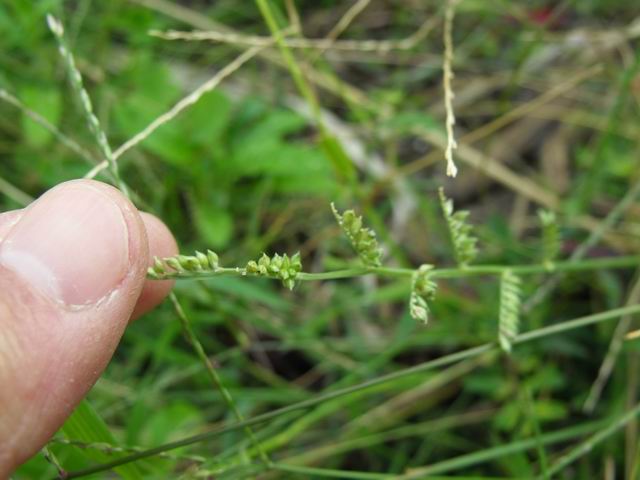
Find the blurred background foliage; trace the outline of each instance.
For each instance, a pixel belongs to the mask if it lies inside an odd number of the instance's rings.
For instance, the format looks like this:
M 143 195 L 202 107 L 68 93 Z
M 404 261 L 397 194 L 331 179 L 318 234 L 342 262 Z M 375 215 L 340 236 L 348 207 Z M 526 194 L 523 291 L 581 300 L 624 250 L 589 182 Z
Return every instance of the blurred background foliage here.
M 442 23 L 444 2 L 427 0 L 370 0 L 337 40 L 406 40 L 423 28 L 423 34 L 410 48 L 384 51 L 293 49 L 294 58 L 319 98 L 321 121 L 336 145 L 327 149 L 309 104 L 298 92 L 277 48 L 266 48 L 191 107 L 120 158 L 121 173 L 140 205 L 168 223 L 185 253 L 213 247 L 225 265 L 241 264 L 264 253 L 301 251 L 306 271 L 321 271 L 345 266 L 352 256 L 331 216 L 329 201 L 362 212 L 385 246 L 385 264 L 406 267 L 429 263 L 444 266 L 453 262 L 436 192 L 442 184 L 459 207 L 469 209 L 480 238 L 480 263 L 524 263 L 540 261 L 540 243 L 536 211 L 541 206 L 558 212 L 563 234 L 562 257 L 568 257 L 640 178 L 640 49 L 640 17 L 634 1 L 460 1 L 453 30 L 459 177 L 447 180 L 443 160 Z M 516 348 L 512 356 L 484 358 L 402 379 L 258 426 L 255 433 L 272 458 L 307 466 L 395 474 L 433 464 L 439 474 L 515 478 L 534 476 L 613 415 L 636 402 L 640 367 L 637 342 L 626 342 L 594 411 L 587 415 L 582 408 L 612 339 L 615 321 L 562 334 Z M 370 278 L 305 284 L 288 293 L 275 282 L 232 278 L 179 283 L 175 290 L 240 410 L 248 417 L 495 339 L 498 289 L 496 281 L 472 280 L 442 282 L 429 326 L 416 325 L 406 310 L 409 282 Z M 99 159 L 69 85 L 44 16 L 51 11 L 64 22 L 69 43 L 113 148 L 123 143 L 248 48 L 235 43 L 168 41 L 148 35 L 149 30 L 203 29 L 269 36 L 269 31 L 254 1 L 86 0 L 4 0 L 0 5 L 0 86 Z M 149 447 L 192 435 L 233 419 L 182 335 L 174 310 L 167 304 L 131 325 L 105 375 L 88 397 L 121 446 Z M 58 183 L 83 176 L 93 167 L 9 102 L 0 103 L 0 209 L 14 209 Z M 627 303 L 634 272 L 602 271 L 567 275 L 549 298 L 524 316 L 524 331 Z M 153 458 L 140 463 L 148 478 L 196 477 L 218 468 L 227 472 L 208 478 L 250 478 L 234 466 L 245 464 L 251 448 L 241 430 L 173 453 L 204 458 Z M 557 478 L 630 478 L 638 459 L 636 424 L 580 458 Z M 287 7 L 295 4 L 304 37 L 324 38 L 356 1 L 272 1 L 280 26 L 296 23 Z M 638 253 L 640 204 L 635 202 L 588 256 Z M 86 449 L 51 444 L 66 469 L 87 467 Z M 56 472 L 40 455 L 21 468 L 15 478 L 49 478 Z M 527 277 L 525 292 L 532 295 L 545 278 Z M 312 478 L 304 474 L 269 472 L 265 477 Z M 345 156 L 355 174 L 335 168 Z M 533 437 L 527 448 L 515 448 Z

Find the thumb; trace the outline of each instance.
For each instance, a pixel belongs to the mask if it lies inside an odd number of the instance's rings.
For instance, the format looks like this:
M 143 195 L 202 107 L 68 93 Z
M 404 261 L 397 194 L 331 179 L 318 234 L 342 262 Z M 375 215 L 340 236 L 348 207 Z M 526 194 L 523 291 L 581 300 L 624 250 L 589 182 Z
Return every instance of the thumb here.
M 82 180 L 69 182 L 52 189 L 22 212 L 19 219 L 0 241 L 0 478 L 7 476 L 15 467 L 35 453 L 61 425 L 97 379 L 111 357 L 135 306 L 145 279 L 148 244 L 144 225 L 135 207 L 115 189 L 98 182 Z

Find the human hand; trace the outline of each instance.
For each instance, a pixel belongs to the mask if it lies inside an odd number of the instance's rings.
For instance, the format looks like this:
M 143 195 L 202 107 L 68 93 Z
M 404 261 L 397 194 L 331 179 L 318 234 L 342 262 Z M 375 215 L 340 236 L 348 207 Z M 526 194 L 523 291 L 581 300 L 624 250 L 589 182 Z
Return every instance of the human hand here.
M 141 213 L 117 190 L 105 184 L 87 180 L 77 180 L 58 185 L 25 209 L 0 214 L 0 478 L 5 478 L 19 465 L 38 451 L 59 428 L 98 378 L 110 359 L 128 322 L 156 306 L 169 293 L 172 282 L 146 282 L 145 275 L 151 256 L 172 256 L 178 252 L 175 240 L 164 224 L 152 215 Z

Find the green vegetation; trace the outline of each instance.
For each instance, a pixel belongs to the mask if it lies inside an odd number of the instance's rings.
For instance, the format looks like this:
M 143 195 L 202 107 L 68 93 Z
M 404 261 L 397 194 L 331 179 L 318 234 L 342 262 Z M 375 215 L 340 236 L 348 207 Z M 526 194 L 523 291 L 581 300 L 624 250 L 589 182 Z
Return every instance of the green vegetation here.
M 5 1 L 0 6 L 0 147 L 0 210 L 20 208 L 56 183 L 79 177 L 94 177 L 118 186 L 141 208 L 162 217 L 176 235 L 183 255 L 155 261 L 148 272 L 151 279 L 176 278 L 175 296 L 129 327 L 106 373 L 43 453 L 20 468 L 14 478 L 216 478 L 475 478 L 635 478 L 640 470 L 638 434 L 640 351 L 637 340 L 624 340 L 640 310 L 640 159 L 640 77 L 639 22 L 631 2 L 546 2 L 265 0 L 170 2 L 166 0 Z M 458 167 L 455 179 L 446 176 L 448 154 Z

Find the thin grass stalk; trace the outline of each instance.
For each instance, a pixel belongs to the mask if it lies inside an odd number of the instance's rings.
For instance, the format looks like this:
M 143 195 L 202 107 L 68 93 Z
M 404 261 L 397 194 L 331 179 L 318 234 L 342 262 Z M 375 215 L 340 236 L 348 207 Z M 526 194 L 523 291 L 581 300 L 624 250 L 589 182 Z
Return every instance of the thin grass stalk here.
M 498 276 L 509 270 L 516 275 L 531 275 L 543 273 L 550 271 L 548 265 L 542 264 L 532 265 L 484 265 L 470 266 L 463 268 L 450 268 L 432 269 L 429 274 L 431 279 L 455 279 L 487 275 Z M 405 277 L 409 278 L 415 273 L 415 269 L 405 268 L 381 267 L 356 267 L 347 269 L 315 273 L 299 272 L 295 280 L 304 281 L 318 281 L 344 279 L 370 275 L 377 275 L 383 277 Z M 588 259 L 580 261 L 573 261 L 569 260 L 553 263 L 553 271 L 560 272 L 571 272 L 595 270 L 610 268 L 634 268 L 640 264 L 640 256 L 631 255 Z M 244 268 L 229 267 L 214 270 L 192 271 L 168 271 L 161 275 L 150 276 L 151 279 L 175 279 L 179 280 L 200 279 L 223 276 L 237 276 L 241 277 L 258 276 L 247 272 Z
M 365 52 L 371 52 L 383 54 L 395 50 L 408 50 L 412 48 L 431 31 L 435 23 L 431 18 L 423 23 L 415 33 L 406 38 L 398 40 L 336 40 L 329 37 L 313 39 L 307 38 L 283 38 L 281 45 L 291 49 L 318 50 L 318 55 L 327 50 Z M 168 41 L 210 41 L 248 47 L 263 47 L 267 48 L 273 46 L 272 37 L 247 35 L 231 31 L 205 30 L 206 31 L 150 30 L 149 35 Z
M 325 445 L 311 448 L 292 457 L 287 457 L 286 461 L 290 464 L 305 464 L 318 462 L 330 456 L 343 454 L 356 449 L 367 449 L 394 440 L 400 440 L 415 436 L 427 437 L 441 431 L 456 428 L 464 427 L 486 421 L 497 412 L 493 409 L 485 409 L 476 411 L 466 412 L 458 415 L 430 420 L 417 424 L 406 425 L 381 432 L 337 441 L 333 439 Z
M 287 13 L 292 29 L 292 34 L 302 34 L 302 24 L 299 13 L 295 5 L 295 0 L 285 0 L 285 6 Z
M 325 39 L 333 43 L 341 34 L 345 32 L 358 15 L 364 11 L 372 0 L 356 0 L 356 2 L 350 7 L 329 32 L 326 36 Z M 320 54 L 326 49 L 322 49 L 318 54 Z
M 519 440 L 503 445 L 488 448 L 435 463 L 426 467 L 413 469 L 403 476 L 399 476 L 397 480 L 410 480 L 423 478 L 438 474 L 442 474 L 469 467 L 500 458 L 533 449 L 540 445 L 551 445 L 563 442 L 592 433 L 604 425 L 605 421 L 593 421 L 536 437 Z
M 169 297 L 179 318 L 184 333 L 200 360 L 205 366 L 206 371 L 215 387 L 219 390 L 227 407 L 232 411 L 238 422 L 244 422 L 244 417 L 238 408 L 230 393 L 225 386 L 216 369 L 206 353 L 203 347 L 192 328 L 191 323 L 181 306 L 175 294 L 171 293 Z M 261 460 L 264 464 L 268 465 L 270 461 L 267 455 L 254 435 L 250 427 L 246 425 L 243 429 L 248 438 L 255 447 Z
M 583 411 L 589 414 L 593 412 L 601 396 L 603 390 L 615 366 L 619 354 L 623 347 L 625 334 L 627 333 L 634 317 L 629 315 L 623 317 L 618 324 L 612 336 L 607 353 L 601 365 L 596 379 L 592 385 L 586 400 L 583 405 Z M 640 276 L 636 275 L 636 280 L 632 287 L 627 300 L 627 305 L 632 305 L 640 302 Z
M 623 414 L 613 421 L 605 428 L 596 433 L 554 462 L 550 467 L 547 475 L 552 476 L 558 473 L 581 457 L 587 454 L 595 447 L 632 421 L 640 414 L 640 402 L 630 410 Z M 539 477 L 539 480 L 544 480 L 544 477 Z
M 30 108 L 16 97 L 7 91 L 0 88 L 0 99 L 8 103 L 18 109 L 26 115 L 32 120 L 53 135 L 58 141 L 85 160 L 90 164 L 94 165 L 99 162 L 87 151 L 72 139 L 67 136 L 40 114 Z
M 522 388 L 522 395 L 525 401 L 527 414 L 534 433 L 535 447 L 539 462 L 541 474 L 544 478 L 544 480 L 549 480 L 550 476 L 548 472 L 549 464 L 548 457 L 545 448 L 546 444 L 543 438 L 542 430 L 535 409 L 534 401 L 529 386 L 525 385 Z
M 74 440 L 70 440 L 66 438 L 56 437 L 49 441 L 49 444 L 67 445 L 82 449 L 100 451 L 104 453 L 110 454 L 133 453 L 142 451 L 145 449 L 140 446 L 132 446 L 124 447 L 103 442 L 90 442 L 90 443 Z M 159 457 L 173 460 L 194 462 L 199 463 L 203 463 L 207 461 L 207 458 L 199 455 L 175 454 L 165 452 L 158 455 Z
M 284 463 L 276 463 L 272 465 L 272 469 L 278 471 L 301 475 L 303 475 L 307 478 L 321 477 L 322 478 L 333 478 L 359 480 L 383 480 L 397 478 L 396 475 L 378 473 L 362 472 L 347 470 L 342 470 L 291 465 Z
M 0 193 L 2 193 L 12 200 L 18 204 L 22 206 L 26 206 L 30 204 L 30 203 L 35 199 L 29 195 L 13 185 L 13 184 L 1 177 L 0 178 Z
M 576 262 L 581 260 L 621 218 L 628 209 L 640 196 L 640 180 L 637 180 L 625 195 L 609 213 L 594 231 L 590 234 L 588 238 L 575 249 L 570 256 L 569 261 Z M 524 314 L 528 313 L 545 299 L 557 286 L 563 278 L 561 273 L 557 273 L 550 278 L 523 304 L 522 310 Z
M 268 0 L 255 0 L 265 21 L 278 47 L 296 86 L 311 108 L 317 123 L 318 128 L 324 131 L 324 127 L 320 117 L 320 106 L 315 93 L 305 78 L 303 73 L 289 49 L 282 32 L 278 26 L 270 6 Z
M 219 71 L 207 81 L 179 101 L 168 111 L 154 119 L 150 124 L 116 149 L 113 155 L 115 161 L 129 150 L 142 142 L 154 133 L 158 128 L 172 120 L 176 117 L 183 111 L 194 104 L 205 94 L 216 88 L 223 80 L 235 72 L 243 65 L 258 54 L 263 49 L 260 47 L 255 47 L 244 52 L 231 62 Z M 108 166 L 108 162 L 102 162 L 85 175 L 85 178 L 93 178 Z
M 73 472 L 69 472 L 67 478 L 77 478 L 109 470 L 117 466 L 147 458 L 182 447 L 213 439 L 225 433 L 236 431 L 247 426 L 257 425 L 296 411 L 307 409 L 334 399 L 402 378 L 432 370 L 439 367 L 448 365 L 492 351 L 498 352 L 498 346 L 494 343 L 488 343 L 451 354 L 363 382 L 359 384 L 318 395 L 313 398 L 306 400 L 259 415 L 240 422 L 220 427 L 207 432 L 172 442 L 108 462 Z M 611 310 L 594 314 L 541 328 L 519 335 L 514 339 L 513 344 L 517 345 L 529 342 L 533 340 L 573 330 L 579 328 L 615 319 L 628 314 L 640 313 L 640 304 Z
M 94 111 L 93 105 L 87 91 L 86 91 L 81 74 L 76 66 L 75 60 L 64 39 L 64 29 L 62 23 L 51 15 L 47 15 L 47 22 L 50 29 L 57 41 L 59 52 L 64 61 L 68 77 L 73 90 L 78 98 L 83 110 L 89 129 L 93 136 L 105 160 L 110 168 L 115 182 L 122 192 L 128 195 L 128 189 L 122 180 L 119 173 L 119 169 L 105 133 Z
M 53 466 L 56 470 L 57 474 L 59 478 L 66 478 L 67 472 L 62 466 L 56 455 L 54 454 L 48 446 L 42 448 L 42 453 L 46 461 Z
M 324 403 L 315 410 L 290 425 L 287 429 L 272 437 L 263 444 L 263 448 L 270 452 L 292 442 L 298 435 L 311 429 L 313 425 L 341 408 L 346 408 L 345 397 L 340 397 L 340 401 Z M 452 380 L 457 376 L 463 375 L 485 363 L 489 362 L 494 354 L 490 352 L 455 364 L 426 381 L 418 390 L 426 394 L 426 390 L 434 391 Z M 357 432 L 367 424 L 374 425 L 379 428 L 387 424 L 390 418 L 399 411 L 393 400 L 373 409 L 371 415 L 366 414 L 350 424 L 346 425 L 343 429 L 347 435 Z M 406 399 L 410 396 L 416 394 L 416 389 L 402 393 L 401 398 Z M 361 395 L 366 392 L 362 391 L 353 396 Z M 387 415 L 381 414 L 387 408 Z M 333 439 L 337 441 L 339 437 Z
M 47 18 L 48 24 L 58 43 L 60 53 L 64 60 L 72 86 L 79 98 L 85 114 L 90 129 L 107 162 L 116 181 L 124 195 L 130 198 L 130 193 L 121 179 L 116 161 L 117 157 L 111 150 L 106 135 L 93 111 L 92 102 L 83 84 L 81 75 L 77 68 L 73 57 L 64 40 L 64 30 L 62 24 L 50 14 Z M 242 416 L 231 396 L 224 386 L 216 371 L 206 355 L 202 346 L 195 335 L 186 316 L 179 303 L 175 294 L 171 292 L 169 296 L 180 320 L 185 334 L 200 358 L 205 363 L 207 371 L 229 407 L 233 412 L 239 422 L 244 421 Z M 150 125 L 155 128 L 147 129 L 133 139 L 128 145 L 132 146 L 137 142 L 145 138 L 157 127 L 168 121 L 180 112 L 183 108 L 194 103 L 207 91 L 215 87 L 223 77 L 220 71 L 219 74 L 180 102 L 169 112 L 169 116 L 162 116 Z M 253 57 L 259 49 L 255 51 L 247 51 L 236 60 L 237 65 L 228 66 L 224 71 L 226 76 L 234 71 L 245 61 Z M 249 426 L 246 426 L 245 431 L 249 438 L 254 441 L 263 461 L 268 464 L 269 460 L 261 449 L 254 436 Z M 120 154 L 127 150 L 121 147 Z
M 320 103 L 314 90 L 291 51 L 286 44 L 284 34 L 277 24 L 274 14 L 270 6 L 269 0 L 256 0 L 259 9 L 280 51 L 283 60 L 298 90 L 310 108 L 312 117 L 320 135 L 320 143 L 326 156 L 331 163 L 338 178 L 350 180 L 354 179 L 353 162 L 346 155 L 341 144 L 326 126 L 324 121 Z M 353 187 L 357 189 L 357 183 Z

